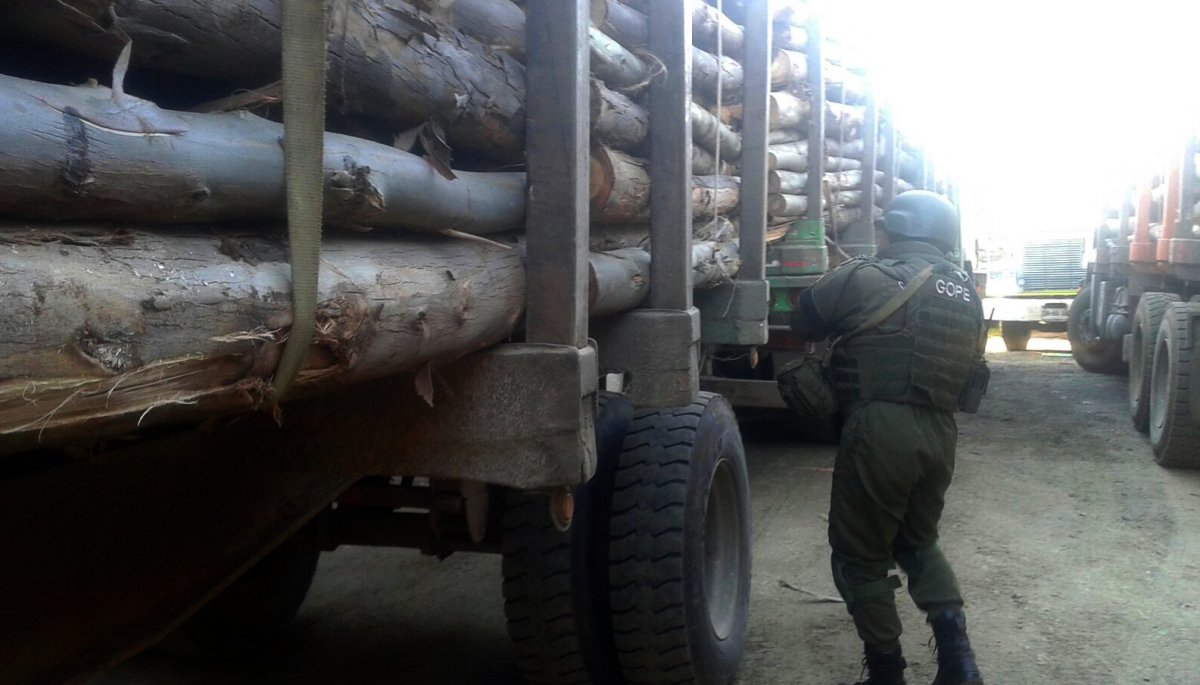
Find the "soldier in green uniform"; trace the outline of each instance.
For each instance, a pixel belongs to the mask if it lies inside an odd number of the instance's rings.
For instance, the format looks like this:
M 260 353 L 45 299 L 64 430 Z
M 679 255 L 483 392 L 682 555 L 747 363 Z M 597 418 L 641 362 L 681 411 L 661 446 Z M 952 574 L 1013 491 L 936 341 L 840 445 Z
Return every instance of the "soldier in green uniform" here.
M 944 257 L 958 242 L 959 220 L 956 209 L 941 196 L 921 190 L 899 194 L 877 227 L 879 246 L 876 258 L 854 258 L 830 272 L 802 296 L 792 320 L 793 331 L 812 341 L 853 333 L 834 346 L 828 374 L 843 421 L 832 486 L 829 526 L 833 576 L 864 645 L 868 679 L 856 685 L 903 685 L 905 664 L 900 647 L 901 624 L 896 610 L 894 591 L 901 585 L 899 577 L 888 573 L 897 563 L 907 576 L 909 594 L 932 626 L 938 649 L 938 673 L 933 685 L 979 685 L 983 682 L 967 637 L 962 599 L 955 575 L 938 546 L 938 524 L 953 473 L 957 432 L 954 414 L 975 362 L 982 357 L 982 309 L 969 276 Z M 852 333 L 891 303 L 895 312 L 867 330 Z M 917 288 L 902 297 L 907 286 Z

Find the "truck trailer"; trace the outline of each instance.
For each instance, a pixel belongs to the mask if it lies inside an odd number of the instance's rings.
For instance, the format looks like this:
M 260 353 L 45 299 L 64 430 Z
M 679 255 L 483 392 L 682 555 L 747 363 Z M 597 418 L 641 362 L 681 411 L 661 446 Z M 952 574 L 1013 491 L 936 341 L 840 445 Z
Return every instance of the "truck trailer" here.
M 505 0 L 305 2 L 14 0 L 0 8 L 0 271 L 0 495 L 5 561 L 0 572 L 0 671 L 6 684 L 80 681 L 148 647 L 222 655 L 253 648 L 285 628 L 306 594 L 320 553 L 346 544 L 408 547 L 441 557 L 458 551 L 502 554 L 505 613 L 519 667 L 529 683 L 729 683 L 738 669 L 746 636 L 750 581 L 750 491 L 739 428 L 727 400 L 699 389 L 701 344 L 749 349 L 768 340 L 766 249 L 771 68 L 787 55 L 773 48 L 775 13 L 766 1 Z M 803 92 L 789 99 L 796 126 L 823 113 Z M 804 46 L 803 28 L 788 22 L 791 49 Z
M 1148 434 L 1156 461 L 1163 466 L 1200 468 L 1200 406 L 1189 399 L 1194 341 L 1200 309 L 1195 301 L 1200 280 L 1200 236 L 1196 168 L 1198 147 L 1193 137 L 1159 173 L 1128 192 L 1095 231 L 1095 256 L 1088 269 L 1088 282 L 1072 302 L 1068 327 L 1073 355 L 1083 369 L 1097 373 L 1127 374 L 1130 414 L 1135 428 Z

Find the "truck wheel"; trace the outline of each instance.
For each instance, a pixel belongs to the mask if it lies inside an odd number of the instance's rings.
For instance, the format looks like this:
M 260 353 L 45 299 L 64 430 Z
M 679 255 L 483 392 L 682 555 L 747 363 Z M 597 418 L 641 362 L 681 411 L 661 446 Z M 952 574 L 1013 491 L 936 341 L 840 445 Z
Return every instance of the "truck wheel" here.
M 733 412 L 724 398 L 705 392 L 687 407 L 637 413 L 625 442 L 614 488 L 610 543 L 610 562 L 612 621 L 618 659 L 626 684 L 664 685 L 669 683 L 724 684 L 731 682 L 739 666 L 746 636 L 750 583 L 750 524 L 748 480 L 743 447 Z
M 317 567 L 320 550 L 310 534 L 310 529 L 305 529 L 281 544 L 240 577 L 156 646 L 158 650 L 178 656 L 193 658 L 230 658 L 261 648 L 279 637 L 298 612 L 310 588 Z
M 1001 334 L 1007 351 L 1014 352 L 1026 351 L 1028 343 L 1031 337 L 1032 329 L 1032 325 L 1026 322 L 1010 321 L 1003 321 L 1001 324 Z
M 575 489 L 575 510 L 570 530 L 558 531 L 550 517 L 548 497 L 514 491 L 506 493 L 502 570 L 507 628 L 516 653 L 518 667 L 529 685 L 598 685 L 620 682 L 612 638 L 608 592 L 608 533 L 612 486 L 622 444 L 633 415 L 631 404 L 617 394 L 601 393 L 596 425 L 597 469 L 592 479 Z
M 1200 426 L 1192 421 L 1189 408 L 1192 360 L 1194 337 L 1200 330 L 1193 330 L 1192 315 L 1200 315 L 1200 305 L 1173 302 L 1164 312 L 1153 359 L 1150 395 L 1149 433 L 1155 459 L 1161 465 L 1171 467 L 1200 467 Z
M 1147 292 L 1141 296 L 1134 315 L 1129 362 L 1129 378 L 1128 387 L 1131 418 L 1135 427 L 1143 433 L 1149 432 L 1150 392 L 1154 354 L 1157 346 L 1157 337 L 1164 313 L 1171 303 L 1180 301 L 1179 296 L 1173 293 Z
M 1115 375 L 1123 373 L 1127 368 L 1121 358 L 1121 342 L 1105 340 L 1094 335 L 1091 330 L 1090 288 L 1084 288 L 1074 298 L 1068 311 L 1068 337 L 1070 342 L 1072 355 L 1079 366 L 1089 372 Z

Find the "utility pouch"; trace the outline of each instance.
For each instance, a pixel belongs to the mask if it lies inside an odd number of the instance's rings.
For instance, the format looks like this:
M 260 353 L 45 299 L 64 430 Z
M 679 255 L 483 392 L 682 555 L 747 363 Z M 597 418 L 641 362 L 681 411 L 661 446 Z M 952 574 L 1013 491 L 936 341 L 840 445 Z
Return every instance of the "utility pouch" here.
M 781 396 L 790 409 L 802 418 L 824 422 L 832 420 L 838 408 L 835 395 L 828 377 L 828 353 L 822 356 L 808 355 L 786 365 L 777 378 L 777 384 Z
M 973 414 L 977 412 L 988 387 L 990 379 L 990 370 L 985 359 L 980 358 L 973 364 L 969 373 L 968 380 L 958 400 L 958 409 L 963 412 Z

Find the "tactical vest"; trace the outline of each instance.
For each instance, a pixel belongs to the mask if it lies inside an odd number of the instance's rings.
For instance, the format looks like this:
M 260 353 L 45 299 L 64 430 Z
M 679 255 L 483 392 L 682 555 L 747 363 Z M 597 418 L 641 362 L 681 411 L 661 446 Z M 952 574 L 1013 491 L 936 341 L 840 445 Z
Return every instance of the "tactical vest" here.
M 890 278 L 905 283 L 928 264 L 934 264 L 933 275 L 899 312 L 888 318 L 890 323 L 901 317 L 904 323 L 898 332 L 884 334 L 868 331 L 848 339 L 835 348 L 830 364 L 830 379 L 839 401 L 882 400 L 930 406 L 945 411 L 955 412 L 959 396 L 967 381 L 982 329 L 982 308 L 969 277 L 947 260 L 920 257 L 904 261 L 880 260 L 871 264 Z

